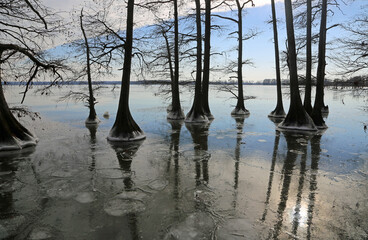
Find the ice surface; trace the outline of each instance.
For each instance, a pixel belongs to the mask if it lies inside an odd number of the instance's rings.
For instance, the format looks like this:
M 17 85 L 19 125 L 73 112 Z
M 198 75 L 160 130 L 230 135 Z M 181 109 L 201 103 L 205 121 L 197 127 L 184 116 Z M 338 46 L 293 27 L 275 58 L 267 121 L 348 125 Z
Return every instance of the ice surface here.
M 217 232 L 217 235 L 218 239 L 235 239 L 233 240 L 242 239 L 262 239 L 256 232 L 250 221 L 246 219 L 234 218 L 236 219 L 230 219 L 220 226 Z
M 10 236 L 9 235 L 9 234 L 4 226 L 0 225 L 0 239 L 4 239 Z
M 95 193 L 91 192 L 80 192 L 80 194 L 79 192 L 75 198 L 76 201 L 80 203 L 90 203 L 94 201 L 95 201 Z
M 211 235 L 213 234 L 215 228 L 215 224 L 212 218 L 207 214 L 203 212 L 197 212 L 190 215 L 182 222 L 170 229 L 164 238 L 165 240 L 182 239 L 190 240 L 193 239 L 211 239 Z
M 30 234 L 28 239 L 33 240 L 39 240 L 48 239 L 52 239 L 52 237 L 53 237 L 49 228 L 45 227 L 41 227 L 33 229 L 31 233 Z
M 129 199 L 113 198 L 105 203 L 104 207 L 104 211 L 109 215 L 114 216 L 122 216 L 131 213 L 140 212 L 145 210 L 145 204 L 142 202 L 138 200 Z
M 46 191 L 48 196 L 54 198 L 58 198 L 64 199 L 73 198 L 71 197 L 75 196 L 75 191 L 73 187 L 73 182 L 70 180 L 56 180 L 58 181 L 53 181 L 47 186 L 47 190 Z
M 17 215 L 10 218 L 0 219 L 0 239 L 1 239 L 16 235 L 17 233 L 18 228 L 23 224 L 25 223 L 26 219 L 25 217 L 21 215 Z
M 161 191 L 166 188 L 167 184 L 168 186 L 168 181 L 163 179 L 157 179 L 153 181 L 148 184 L 148 187 L 152 189 L 152 190 Z
M 143 193 L 144 192 L 132 191 L 125 191 L 121 193 L 116 196 L 116 198 L 125 199 L 130 199 L 142 201 L 146 198 L 147 198 L 147 194 Z

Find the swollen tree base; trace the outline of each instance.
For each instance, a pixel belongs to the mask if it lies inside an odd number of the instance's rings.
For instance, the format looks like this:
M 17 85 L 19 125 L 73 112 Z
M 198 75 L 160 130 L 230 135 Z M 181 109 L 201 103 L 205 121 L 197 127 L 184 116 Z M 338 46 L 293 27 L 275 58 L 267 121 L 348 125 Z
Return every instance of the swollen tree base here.
M 289 112 L 285 119 L 279 124 L 277 128 L 280 130 L 289 131 L 293 131 L 312 132 L 317 131 L 317 128 L 312 119 L 306 112 L 302 106 L 299 111 L 295 112 L 289 110 Z
M 0 151 L 8 151 L 19 150 L 28 147 L 35 146 L 39 140 L 15 118 L 9 109 L 2 90 L 2 86 L 0 84 Z
M 88 117 L 85 121 L 85 124 L 88 125 L 96 125 L 100 123 L 101 121 L 97 116 L 96 117 L 91 119 L 91 118 Z
M 214 120 L 214 117 L 210 111 L 208 112 L 205 111 L 204 113 L 205 115 L 208 119 L 209 120 Z
M 206 115 L 197 113 L 192 108 L 188 113 L 186 116 L 185 121 L 187 123 L 208 123 L 209 121 L 209 120 Z
M 111 142 L 127 142 L 140 141 L 145 139 L 146 137 L 146 136 L 142 130 L 140 131 L 135 131 L 123 133 L 117 136 L 113 136 L 111 133 L 112 130 L 113 132 L 113 129 L 111 129 L 109 136 L 107 136 L 107 140 Z
M 285 118 L 286 114 L 287 113 L 285 113 L 283 108 L 279 109 L 281 108 L 276 107 L 268 116 L 268 117 L 273 118 Z
M 172 107 L 172 105 L 170 105 L 169 107 L 168 105 L 167 111 L 168 115 L 167 113 L 167 119 L 170 120 L 181 120 L 185 119 L 185 115 L 182 109 L 177 110 L 173 110 Z
M 0 142 L 0 152 L 10 151 L 21 150 L 25 148 L 37 146 L 38 139 L 33 136 L 28 136 L 29 138 L 29 140 L 23 140 L 16 138 L 15 137 L 7 142 Z
M 250 114 L 250 112 L 246 109 L 245 108 L 241 108 L 235 107 L 233 111 L 231 113 L 232 116 L 246 116 Z
M 117 114 L 119 115 L 116 120 L 114 124 L 107 137 L 108 142 L 109 141 L 116 142 L 129 142 L 142 140 L 146 138 L 146 137 L 145 133 L 141 130 L 132 117 L 129 111 L 128 113 L 124 114 Z
M 321 109 L 322 114 L 327 113 L 329 113 L 329 109 L 328 104 L 327 106 L 323 106 Z

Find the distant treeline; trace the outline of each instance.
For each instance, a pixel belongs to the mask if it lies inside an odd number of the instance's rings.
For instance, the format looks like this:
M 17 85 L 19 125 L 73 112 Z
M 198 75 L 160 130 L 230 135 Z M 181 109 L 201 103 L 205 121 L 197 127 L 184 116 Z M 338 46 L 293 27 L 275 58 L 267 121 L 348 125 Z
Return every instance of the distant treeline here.
M 130 84 L 135 85 L 170 85 L 172 81 L 168 80 L 142 80 L 140 81 L 131 81 Z M 89 83 L 86 81 L 72 81 L 70 82 L 59 82 L 53 85 L 86 85 Z M 93 83 L 97 85 L 120 85 L 122 81 L 94 81 Z M 233 85 L 238 83 L 234 81 L 217 81 L 215 82 L 210 82 L 211 85 Z M 4 82 L 4 85 L 26 85 L 26 82 L 13 82 L 7 81 L 9 82 Z M 36 82 L 32 82 L 31 85 L 50 85 L 50 82 L 43 81 L 40 81 Z M 182 85 L 189 85 L 193 84 L 194 86 L 195 82 L 193 81 L 180 81 L 179 84 Z M 253 83 L 251 82 L 244 82 L 245 85 L 262 85 L 262 83 L 258 82 Z
M 356 76 L 352 77 L 347 80 L 339 79 L 329 80 L 331 79 L 325 79 L 325 86 L 348 86 L 363 87 L 368 86 L 368 75 L 366 76 Z M 139 81 L 131 81 L 131 84 L 136 85 L 170 85 L 172 81 L 168 80 L 141 80 Z M 276 79 L 264 79 L 263 81 L 255 82 L 244 82 L 243 85 L 276 85 Z M 86 81 L 70 81 L 66 82 L 60 82 L 55 85 L 86 85 L 89 83 Z M 94 84 L 101 85 L 120 85 L 122 81 L 94 81 Z M 238 83 L 234 81 L 217 81 L 215 82 L 210 82 L 211 85 L 234 85 Z M 26 82 L 13 82 L 8 81 L 3 83 L 6 85 L 26 85 Z M 31 85 L 50 85 L 50 82 L 42 81 L 37 82 L 32 82 Z M 179 84 L 182 85 L 192 85 L 196 83 L 193 81 L 180 81 Z M 299 85 L 305 85 L 305 79 L 301 76 L 299 80 Z M 287 79 L 282 80 L 282 85 L 289 85 L 289 80 Z M 312 80 L 312 85 L 315 85 L 315 79 Z
M 363 87 L 367 87 L 368 85 L 368 75 L 364 75 L 366 76 L 355 76 L 348 79 L 337 79 L 337 78 L 333 80 L 329 79 L 325 79 L 324 84 L 326 86 L 344 86 Z M 276 85 L 276 79 L 265 79 L 261 82 L 256 83 L 256 84 L 269 85 Z M 305 85 L 305 79 L 303 76 L 299 76 L 299 85 Z M 288 79 L 284 79 L 283 81 L 282 79 L 282 85 L 289 85 L 289 81 Z M 312 85 L 316 86 L 316 79 L 312 79 Z

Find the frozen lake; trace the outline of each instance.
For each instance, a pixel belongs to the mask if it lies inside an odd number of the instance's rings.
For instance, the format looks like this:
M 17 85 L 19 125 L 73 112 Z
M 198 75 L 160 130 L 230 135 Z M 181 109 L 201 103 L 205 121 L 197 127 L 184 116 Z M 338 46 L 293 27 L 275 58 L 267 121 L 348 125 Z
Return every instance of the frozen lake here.
M 128 145 L 110 145 L 105 139 L 114 121 L 120 89 L 111 92 L 111 85 L 101 90 L 97 97 L 96 111 L 102 121 L 97 129 L 85 127 L 84 123 L 89 110 L 80 103 L 56 101 L 71 88 L 54 89 L 50 96 L 38 95 L 30 91 L 25 102 L 34 111 L 40 112 L 42 118 L 31 121 L 26 117 L 21 121 L 38 136 L 39 142 L 36 147 L 12 154 L 0 154 L 0 238 L 35 239 L 368 239 L 368 134 L 363 129 L 363 123 L 368 121 L 368 112 L 362 110 L 367 100 L 367 91 L 326 89 L 324 102 L 329 105 L 330 112 L 325 121 L 329 128 L 325 132 L 310 136 L 298 134 L 286 134 L 276 131 L 275 124 L 266 117 L 276 106 L 276 86 L 244 86 L 245 94 L 257 97 L 246 102 L 246 108 L 251 112 L 248 118 L 234 118 L 229 114 L 236 102 L 229 93 L 217 92 L 213 86 L 210 93 L 210 106 L 215 119 L 209 125 L 189 125 L 182 122 L 167 122 L 165 109 L 168 105 L 163 96 L 156 96 L 160 90 L 158 86 L 132 85 L 130 103 L 132 115 L 147 136 L 145 141 Z M 7 101 L 12 104 L 20 102 L 22 88 L 15 86 L 5 86 Z M 185 113 L 191 108 L 191 94 L 183 87 L 182 104 Z M 289 101 L 288 96 L 284 94 L 284 107 L 287 112 Z M 111 114 L 108 120 L 101 116 L 107 111 Z

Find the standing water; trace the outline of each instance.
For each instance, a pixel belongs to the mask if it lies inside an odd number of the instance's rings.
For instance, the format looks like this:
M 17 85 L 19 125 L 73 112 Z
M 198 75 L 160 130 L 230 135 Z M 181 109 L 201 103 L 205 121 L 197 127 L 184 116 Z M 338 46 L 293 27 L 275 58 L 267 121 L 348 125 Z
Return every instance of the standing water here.
M 236 102 L 229 94 L 211 89 L 210 106 L 215 119 L 207 125 L 198 125 L 166 120 L 166 109 L 168 105 L 157 93 L 161 90 L 155 86 L 132 85 L 130 106 L 133 117 L 147 135 L 147 139 L 139 142 L 112 145 L 105 139 L 115 119 L 119 93 L 108 88 L 102 89 L 97 96 L 96 111 L 102 121 L 98 127 L 85 128 L 84 121 L 88 115 L 88 109 L 81 103 L 56 101 L 69 91 L 69 87 L 58 89 L 48 96 L 29 93 L 25 101 L 35 111 L 40 112 L 42 118 L 31 121 L 25 117 L 20 120 L 39 137 L 39 144 L 35 147 L 12 153 L 0 153 L 0 238 L 35 239 L 292 239 L 368 239 L 368 133 L 364 132 L 362 123 L 368 121 L 368 114 L 363 109 L 366 97 L 354 91 L 341 91 L 326 89 L 324 102 L 329 105 L 330 112 L 326 120 L 328 130 L 313 135 L 293 134 L 276 131 L 275 123 L 266 118 L 276 102 L 275 86 L 245 86 L 246 94 L 257 97 L 245 103 L 251 114 L 246 118 L 232 118 L 230 113 Z M 7 102 L 14 104 L 20 101 L 21 87 L 7 86 L 6 91 Z M 190 108 L 192 95 L 184 92 L 182 105 L 186 113 Z M 288 103 L 288 96 L 284 94 L 284 102 Z

